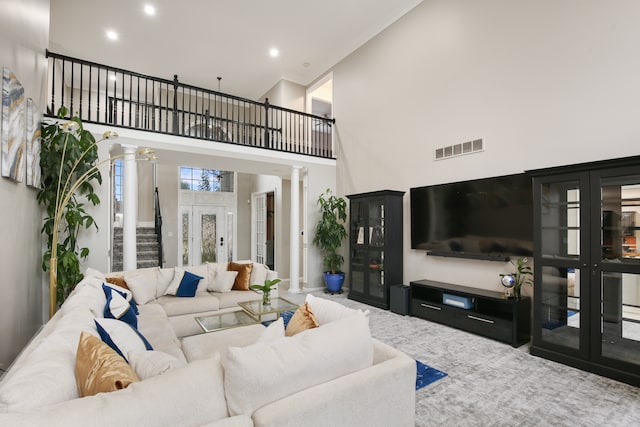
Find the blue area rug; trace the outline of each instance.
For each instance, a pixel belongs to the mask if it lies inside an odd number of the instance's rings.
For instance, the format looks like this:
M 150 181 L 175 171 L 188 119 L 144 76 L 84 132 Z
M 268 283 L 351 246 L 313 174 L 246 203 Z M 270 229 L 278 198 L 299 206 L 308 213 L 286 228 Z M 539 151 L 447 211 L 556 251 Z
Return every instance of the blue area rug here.
M 447 376 L 447 373 L 440 371 L 425 364 L 417 360 L 416 361 L 417 368 L 416 387 L 416 391 L 434 382 Z

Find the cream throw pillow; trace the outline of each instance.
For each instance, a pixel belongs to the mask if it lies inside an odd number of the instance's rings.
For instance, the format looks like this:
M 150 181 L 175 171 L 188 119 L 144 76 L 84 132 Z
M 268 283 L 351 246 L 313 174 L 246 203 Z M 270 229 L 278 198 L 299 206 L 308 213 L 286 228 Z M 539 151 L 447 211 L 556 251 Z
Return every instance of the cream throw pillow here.
M 319 325 L 324 325 L 333 321 L 354 315 L 358 313 L 366 317 L 369 315 L 369 310 L 364 311 L 352 309 L 345 306 L 334 301 L 314 296 L 308 293 L 304 302 L 308 303 Z
M 352 316 L 320 327 L 308 330 L 293 337 L 284 337 L 272 342 L 259 342 L 246 347 L 229 347 L 226 358 L 223 362 L 225 393 L 230 415 L 245 414 L 251 416 L 256 409 L 300 391 L 345 375 L 370 367 L 373 362 L 373 345 L 367 320 L 364 316 Z
M 126 388 L 129 384 L 140 381 L 134 371 L 121 356 L 98 338 L 86 332 L 81 332 L 76 357 L 75 373 L 80 397 L 91 396 L 103 392 L 110 392 Z
M 207 289 L 209 291 L 222 293 L 231 291 L 236 279 L 238 272 L 236 271 L 228 271 L 218 271 L 217 275 L 216 275 L 214 280 L 210 283 Z

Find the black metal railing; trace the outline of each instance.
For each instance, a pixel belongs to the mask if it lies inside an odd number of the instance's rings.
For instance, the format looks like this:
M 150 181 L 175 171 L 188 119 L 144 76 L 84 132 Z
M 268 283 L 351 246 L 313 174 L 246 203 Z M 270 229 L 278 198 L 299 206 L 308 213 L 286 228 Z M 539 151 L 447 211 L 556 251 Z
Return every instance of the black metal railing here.
M 101 124 L 249 146 L 326 158 L 334 158 L 332 147 L 332 128 L 334 120 L 272 105 L 267 100 L 263 103 L 181 83 L 176 75 L 170 80 L 153 77 L 117 68 L 65 56 L 47 51 L 49 63 L 49 84 L 50 102 L 47 106 L 47 115 L 55 116 L 59 108 L 64 105 L 69 109 L 70 115 L 77 116 L 84 122 Z
M 155 233 L 157 237 L 158 249 L 158 265 L 163 268 L 163 254 L 162 231 L 162 218 L 159 199 L 159 194 L 157 186 L 155 189 L 154 198 L 155 222 Z

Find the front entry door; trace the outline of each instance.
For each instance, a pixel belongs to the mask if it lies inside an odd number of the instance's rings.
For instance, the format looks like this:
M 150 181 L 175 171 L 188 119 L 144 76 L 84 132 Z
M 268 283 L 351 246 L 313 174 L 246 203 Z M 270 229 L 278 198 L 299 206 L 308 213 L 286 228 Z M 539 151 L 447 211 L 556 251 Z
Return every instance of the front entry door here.
M 181 247 L 182 251 L 181 262 L 182 266 L 199 265 L 209 262 L 226 262 L 228 258 L 228 240 L 226 234 L 227 229 L 225 211 L 224 207 L 214 206 L 182 206 L 181 211 Z

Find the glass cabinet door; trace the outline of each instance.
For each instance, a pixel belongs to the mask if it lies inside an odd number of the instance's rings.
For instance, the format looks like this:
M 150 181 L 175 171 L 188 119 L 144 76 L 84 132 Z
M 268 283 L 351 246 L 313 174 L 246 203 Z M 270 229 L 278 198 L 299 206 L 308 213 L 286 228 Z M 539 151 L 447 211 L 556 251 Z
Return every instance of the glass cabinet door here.
M 592 325 L 593 335 L 592 354 L 601 362 L 613 363 L 624 369 L 640 373 L 640 256 L 637 244 L 640 237 L 640 225 L 637 220 L 640 215 L 640 175 L 637 168 L 606 170 L 594 174 L 594 186 L 593 199 L 599 201 L 593 208 L 601 219 L 592 228 L 592 246 L 600 247 L 600 251 L 592 255 L 592 264 L 594 280 L 591 291 L 599 297 L 593 301 L 593 311 L 600 315 L 594 317 Z
M 560 181 L 557 177 L 551 179 L 541 178 L 537 179 L 534 194 L 539 221 L 536 248 L 537 254 L 535 266 L 536 288 L 539 304 L 535 306 L 534 314 L 538 328 L 534 332 L 534 340 L 548 348 L 552 348 L 577 355 L 585 355 L 588 350 L 588 336 L 584 324 L 588 321 L 582 289 L 584 275 L 585 257 L 589 250 L 585 248 L 584 234 L 581 230 L 581 224 L 586 223 L 584 216 L 588 214 L 585 197 L 589 193 L 585 190 L 586 176 L 581 174 L 564 176 Z

